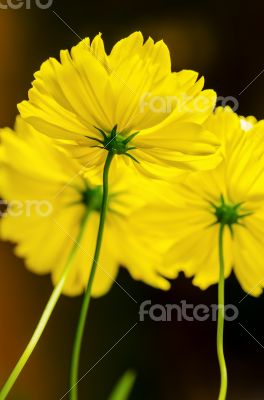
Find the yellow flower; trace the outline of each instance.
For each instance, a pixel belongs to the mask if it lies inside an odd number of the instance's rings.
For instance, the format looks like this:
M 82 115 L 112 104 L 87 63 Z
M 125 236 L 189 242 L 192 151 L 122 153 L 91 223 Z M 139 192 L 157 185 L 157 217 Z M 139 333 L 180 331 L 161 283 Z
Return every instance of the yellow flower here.
M 193 283 L 204 290 L 210 285 L 218 282 L 219 276 L 218 241 L 220 223 L 225 223 L 224 238 L 225 275 L 227 278 L 233 269 L 243 289 L 252 295 L 256 296 L 260 295 L 264 286 L 264 268 L 263 264 L 264 246 L 264 120 L 255 124 L 253 119 L 240 118 L 228 108 L 218 108 L 205 124 L 206 128 L 216 133 L 223 145 L 224 160 L 214 171 L 197 172 L 189 175 L 185 181 L 174 186 L 168 195 L 170 202 L 164 209 L 163 214 L 158 214 L 155 220 L 157 236 L 162 235 L 170 238 L 173 242 L 165 258 L 166 267 L 184 272 L 187 277 L 194 276 Z M 146 223 L 148 227 L 152 216 L 145 210 L 137 215 L 141 224 Z M 245 121 L 252 124 L 245 127 Z
M 150 37 L 144 44 L 141 32 L 136 32 L 115 44 L 109 56 L 105 51 L 101 35 L 97 35 L 91 43 L 88 38 L 83 40 L 69 52 L 61 51 L 60 62 L 52 58 L 44 62 L 40 70 L 36 73 L 32 88 L 29 92 L 29 100 L 22 102 L 19 106 L 20 114 L 39 131 L 60 141 L 84 167 L 102 170 L 108 150 L 120 155 L 114 159 L 113 164 L 122 162 L 133 165 L 141 172 L 152 177 L 176 177 L 175 169 L 211 169 L 220 161 L 217 151 L 218 143 L 216 137 L 201 126 L 213 110 L 215 103 L 215 92 L 211 90 L 203 90 L 204 78 L 197 80 L 198 75 L 195 71 L 185 70 L 178 72 L 171 72 L 171 64 L 169 50 L 163 41 L 155 43 Z
M 78 295 L 86 288 L 96 240 L 102 196 L 102 188 L 88 180 L 79 174 L 80 166 L 76 161 L 70 159 L 67 153 L 55 147 L 51 139 L 37 132 L 23 120 L 18 117 L 15 132 L 6 128 L 1 131 L 0 162 L 0 193 L 9 205 L 5 215 L 1 221 L 1 238 L 16 243 L 16 255 L 25 258 L 27 267 L 37 274 L 52 274 L 53 283 L 56 284 L 60 278 L 79 230 L 81 222 L 88 207 L 90 213 L 84 236 L 63 292 L 68 295 Z M 159 256 L 146 238 L 142 241 L 138 241 L 136 233 L 127 224 L 129 213 L 147 202 L 139 195 L 132 176 L 126 175 L 126 179 L 110 179 L 111 187 L 102 249 L 93 287 L 93 296 L 100 296 L 108 291 L 117 275 L 119 265 L 125 266 L 134 278 L 164 290 L 169 289 L 169 282 L 159 274 L 163 271 L 159 265 Z

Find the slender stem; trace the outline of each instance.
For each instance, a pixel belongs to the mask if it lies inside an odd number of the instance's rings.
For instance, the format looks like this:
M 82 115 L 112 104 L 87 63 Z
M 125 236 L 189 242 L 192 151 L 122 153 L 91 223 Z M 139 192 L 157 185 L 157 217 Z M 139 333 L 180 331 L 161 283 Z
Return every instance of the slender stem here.
M 220 370 L 221 379 L 220 390 L 218 400 L 225 400 L 227 392 L 227 371 L 225 359 L 224 354 L 223 344 L 224 326 L 225 312 L 224 308 L 225 300 L 225 290 L 224 286 L 225 282 L 224 269 L 223 232 L 224 234 L 224 224 L 221 224 L 219 234 L 219 264 L 220 268 L 219 273 L 218 296 L 218 312 L 217 335 L 217 351 Z
M 70 400 L 78 400 L 78 376 L 80 357 L 81 349 L 83 338 L 86 320 L 90 302 L 92 287 L 95 275 L 101 248 L 106 215 L 107 211 L 108 193 L 108 178 L 110 166 L 114 155 L 110 150 L 105 163 L 103 175 L 103 195 L 98 232 L 96 246 L 89 279 L 84 297 L 79 319 L 75 338 L 74 342 L 71 365 L 70 374 Z
M 68 259 L 66 264 L 62 275 L 59 281 L 55 287 L 47 304 L 36 328 L 27 346 L 23 353 L 0 392 L 0 400 L 5 400 L 31 355 L 35 348 L 45 328 L 56 305 L 63 289 L 66 280 L 71 269 L 73 263 L 85 230 L 86 224 L 89 214 L 89 210 L 87 210 L 82 221 L 79 232 L 78 236 L 72 248 Z

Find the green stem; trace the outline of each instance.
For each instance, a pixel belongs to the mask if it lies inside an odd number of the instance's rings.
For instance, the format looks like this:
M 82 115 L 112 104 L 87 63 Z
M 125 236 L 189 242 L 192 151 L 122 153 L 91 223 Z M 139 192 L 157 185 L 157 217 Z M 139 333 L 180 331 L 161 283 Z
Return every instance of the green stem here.
M 75 338 L 74 342 L 71 365 L 70 374 L 70 400 L 78 400 L 78 376 L 80 357 L 81 349 L 83 338 L 86 320 L 90 302 L 92 287 L 95 275 L 99 257 L 101 248 L 106 215 L 107 211 L 108 193 L 108 178 L 110 166 L 114 155 L 110 150 L 105 163 L 103 175 L 103 195 L 99 226 L 95 251 L 91 268 L 90 276 L 84 297 L 79 319 Z
M 87 211 L 82 221 L 79 232 L 78 236 L 75 243 L 72 248 L 68 259 L 66 264 L 62 275 L 59 281 L 55 287 L 47 304 L 36 328 L 27 346 L 23 353 L 0 392 L 0 400 L 5 400 L 31 355 L 35 348 L 45 328 L 56 305 L 62 292 L 65 282 L 71 269 L 73 263 L 85 230 L 87 220 L 89 215 L 89 211 Z
M 223 244 L 224 224 L 221 224 L 219 234 L 219 261 L 220 269 L 219 273 L 218 296 L 218 313 L 217 336 L 217 351 L 220 370 L 221 379 L 220 390 L 218 400 L 225 400 L 227 392 L 227 371 L 225 359 L 224 354 L 223 344 L 224 326 L 225 312 L 224 308 L 225 300 L 225 288 L 224 263 Z

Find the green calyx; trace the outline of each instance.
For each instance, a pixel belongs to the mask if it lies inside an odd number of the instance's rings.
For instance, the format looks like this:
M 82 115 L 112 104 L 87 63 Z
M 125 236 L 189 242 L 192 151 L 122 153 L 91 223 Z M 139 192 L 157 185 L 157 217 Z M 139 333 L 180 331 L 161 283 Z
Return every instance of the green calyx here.
M 93 188 L 89 187 L 86 183 L 86 188 L 85 190 L 81 192 L 81 201 L 77 201 L 79 202 L 73 204 L 80 204 L 80 203 L 86 206 L 86 208 L 92 211 L 100 213 L 101 211 L 103 199 L 103 187 L 101 186 L 97 186 Z M 117 212 L 109 206 L 112 202 L 121 192 L 117 192 L 115 193 L 109 193 L 107 205 L 108 209 L 108 212 L 113 212 Z
M 138 162 L 138 160 L 128 152 L 137 148 L 130 145 L 130 141 L 140 132 L 136 132 L 126 137 L 122 134 L 117 132 L 117 126 L 116 124 L 110 133 L 105 133 L 102 129 L 95 127 L 98 130 L 102 137 L 102 139 L 98 139 L 93 137 L 87 136 L 87 138 L 91 139 L 99 143 L 92 147 L 96 147 L 101 148 L 118 155 L 123 155 L 127 156 L 136 162 Z
M 216 222 L 212 225 L 219 224 L 228 226 L 232 234 L 233 234 L 233 229 L 232 229 L 234 224 L 240 224 L 241 226 L 241 220 L 246 217 L 252 214 L 252 212 L 248 212 L 244 210 L 243 209 L 242 207 L 243 203 L 234 204 L 226 202 L 223 196 L 222 194 L 220 197 L 220 203 L 218 204 L 210 203 L 213 208 L 213 213 L 216 218 Z
M 85 191 L 82 192 L 82 204 L 83 204 L 92 211 L 96 211 L 99 212 L 101 211 L 103 195 L 102 186 L 98 186 L 94 188 L 89 188 L 87 187 Z

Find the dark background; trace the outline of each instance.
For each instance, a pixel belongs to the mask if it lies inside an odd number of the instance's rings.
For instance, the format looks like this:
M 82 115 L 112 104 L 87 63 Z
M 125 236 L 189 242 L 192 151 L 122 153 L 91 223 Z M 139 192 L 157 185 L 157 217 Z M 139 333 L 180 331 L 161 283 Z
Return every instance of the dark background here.
M 83 1 L 55 0 L 50 10 L 38 10 L 32 1 L 32 9 L 0 10 L 0 126 L 13 126 L 16 113 L 16 104 L 25 98 L 34 73 L 48 56 L 58 56 L 60 48 L 69 48 L 79 40 L 71 30 L 64 25 L 52 11 L 56 11 L 80 37 L 91 36 L 102 31 L 108 50 L 118 40 L 135 30 L 141 30 L 147 38 L 149 34 L 155 39 L 164 39 L 171 51 L 174 69 L 190 68 L 199 71 L 206 79 L 206 87 L 215 89 L 220 96 L 235 96 L 239 102 L 239 113 L 245 115 L 253 114 L 263 119 L 264 81 L 264 72 L 248 88 L 244 90 L 264 68 L 263 43 L 263 17 L 264 7 L 262 1 L 154 1 Z M 160 323 L 147 321 L 139 324 L 88 373 L 80 384 L 81 399 L 105 400 L 115 382 L 127 368 L 134 368 L 138 373 L 138 379 L 130 400 L 213 400 L 217 398 L 219 380 L 215 344 L 216 324 L 212 322 L 176 322 Z M 133 281 L 125 271 L 121 270 L 118 281 L 133 297 L 139 304 L 134 303 L 129 296 L 115 284 L 108 295 L 92 302 L 82 355 L 81 374 L 87 372 L 138 320 L 138 306 L 143 301 L 150 298 L 154 304 L 176 303 L 183 299 L 195 304 L 203 303 L 209 305 L 216 302 L 218 289 L 214 286 L 203 293 L 182 276 L 175 282 L 170 293 L 163 293 Z M 11 245 L 1 244 L 0 299 L 0 382 L 4 381 L 27 343 L 52 289 L 49 278 L 40 278 L 26 271 L 21 260 L 14 258 Z M 264 334 L 263 330 L 264 298 L 255 299 L 249 296 L 239 303 L 244 295 L 233 275 L 227 282 L 227 302 L 238 305 L 240 312 L 239 320 L 226 325 L 225 348 L 229 374 L 229 400 L 264 400 L 263 364 L 264 356 Z M 68 389 L 68 373 L 70 353 L 81 300 L 62 297 L 40 343 L 18 381 L 10 397 L 15 400 L 59 400 Z M 242 324 L 250 333 L 245 331 L 237 322 Z

